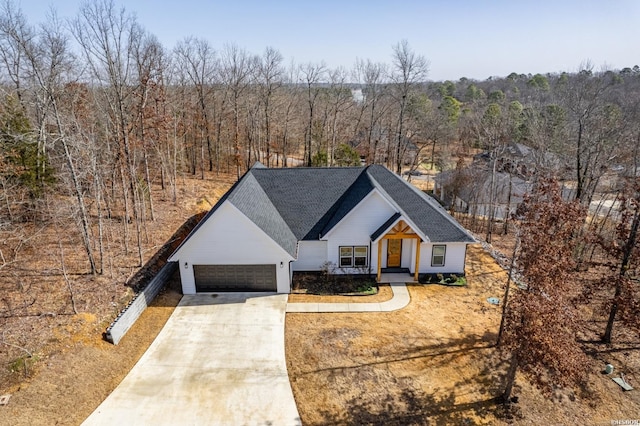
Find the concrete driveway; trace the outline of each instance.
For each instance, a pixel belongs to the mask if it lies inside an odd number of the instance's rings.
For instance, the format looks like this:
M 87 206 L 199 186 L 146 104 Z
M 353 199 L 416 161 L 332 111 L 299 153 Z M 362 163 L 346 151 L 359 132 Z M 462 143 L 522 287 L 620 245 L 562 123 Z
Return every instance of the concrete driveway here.
M 287 295 L 259 293 L 223 293 L 215 295 L 207 294 L 184 296 L 172 315 L 153 343 L 123 381 L 83 424 L 94 425 L 134 424 L 139 425 L 297 425 L 301 424 L 293 396 L 286 368 L 284 342 L 284 324 Z

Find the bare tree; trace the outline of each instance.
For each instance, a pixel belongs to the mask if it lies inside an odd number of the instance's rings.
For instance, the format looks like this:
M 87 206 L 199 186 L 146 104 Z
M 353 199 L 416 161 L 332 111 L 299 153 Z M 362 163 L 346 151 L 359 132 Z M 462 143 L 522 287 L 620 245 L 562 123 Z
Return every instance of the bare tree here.
M 405 115 L 410 93 L 420 83 L 424 82 L 427 76 L 429 69 L 429 63 L 424 56 L 416 54 L 411 48 L 407 40 L 403 40 L 393 47 L 393 66 L 391 77 L 393 83 L 394 97 L 398 105 L 398 115 L 396 137 L 396 173 L 400 174 L 402 170 L 402 160 L 401 156 L 402 148 L 405 143 Z
M 613 260 L 608 266 L 614 276 L 607 274 L 600 283 L 607 288 L 613 281 L 615 290 L 611 304 L 603 339 L 603 343 L 611 343 L 616 316 L 620 313 L 625 323 L 640 331 L 640 324 L 638 320 L 640 312 L 637 291 L 637 283 L 640 264 L 640 248 L 638 244 L 640 228 L 640 181 L 629 181 L 620 200 L 619 221 L 612 236 L 601 235 L 600 244 Z
M 305 133 L 304 164 L 308 167 L 312 166 L 312 148 L 314 121 L 317 104 L 319 97 L 322 92 L 320 84 L 324 79 L 326 71 L 326 67 L 324 63 L 308 63 L 300 66 L 300 73 L 301 81 L 305 86 L 307 104 L 308 108 L 307 123 Z
M 203 134 L 208 156 L 209 171 L 213 171 L 213 162 L 214 156 L 212 144 L 211 135 L 209 111 L 211 107 L 210 103 L 215 103 L 213 86 L 216 80 L 217 66 L 216 56 L 215 52 L 207 40 L 189 37 L 178 43 L 174 50 L 174 54 L 177 60 L 176 67 L 179 73 L 184 73 L 189 81 L 193 86 L 195 90 L 199 109 L 200 125 L 200 133 Z M 201 164 L 201 177 L 204 178 L 204 164 Z M 221 161 L 216 156 L 216 162 Z
M 618 107 L 607 101 L 606 97 L 611 87 L 611 83 L 604 78 L 593 73 L 593 65 L 587 62 L 581 66 L 580 71 L 563 86 L 559 93 L 568 113 L 569 137 L 570 144 L 567 148 L 573 152 L 576 187 L 575 198 L 579 200 L 586 205 L 590 203 L 599 181 L 609 161 L 613 159 L 616 146 L 615 141 L 622 124 L 620 111 Z
M 38 128 L 39 151 L 44 155 L 44 148 L 47 144 L 48 131 L 44 127 L 51 122 L 55 123 L 56 131 L 53 144 L 61 144 L 65 158 L 71 177 L 73 192 L 77 201 L 81 235 L 84 247 L 89 263 L 90 273 L 95 274 L 97 269 L 93 251 L 89 217 L 80 180 L 80 174 L 70 148 L 70 138 L 66 130 L 59 104 L 65 79 L 71 71 L 74 58 L 71 53 L 68 37 L 62 30 L 63 27 L 55 15 L 51 13 L 49 22 L 41 27 L 38 34 L 28 26 L 22 14 L 17 10 L 8 14 L 20 22 L 13 22 L 13 30 L 8 33 L 13 39 L 13 45 L 21 51 L 20 56 L 25 59 L 23 65 L 29 68 L 25 71 L 30 81 L 31 98 L 37 112 Z
M 32 35 L 32 30 L 28 28 L 28 24 L 20 9 L 10 0 L 4 0 L 0 5 L 0 58 L 2 65 L 2 74 L 5 74 L 15 89 L 18 100 L 21 104 L 23 100 L 23 85 L 22 81 L 24 74 L 23 60 L 24 58 L 24 51 L 20 41 L 26 35 Z
M 141 232 L 140 196 L 138 187 L 135 157 L 130 138 L 131 123 L 133 118 L 133 96 L 136 86 L 133 80 L 135 69 L 135 49 L 139 44 L 144 32 L 135 19 L 123 9 L 117 10 L 112 0 L 83 3 L 78 17 L 72 22 L 72 31 L 81 48 L 95 81 L 100 84 L 104 101 L 107 106 L 107 116 L 111 134 L 117 145 L 117 161 L 123 194 L 124 212 L 123 228 L 125 235 L 125 242 L 128 241 L 128 224 L 131 219 L 135 222 L 139 264 L 143 263 Z M 133 206 L 131 216 L 130 207 Z
M 364 129 L 366 133 L 366 149 L 365 160 L 368 164 L 372 164 L 376 162 L 376 154 L 380 140 L 379 135 L 381 131 L 381 119 L 389 107 L 389 103 L 384 101 L 388 94 L 388 87 L 386 79 L 386 75 L 388 74 L 387 65 L 383 63 L 375 63 L 369 60 L 357 60 L 355 68 L 355 79 L 361 84 L 363 91 L 363 99 L 360 105 L 360 116 L 367 115 L 366 121 L 364 125 Z M 358 132 L 359 126 L 356 126 L 355 131 Z M 358 118 L 358 122 L 362 121 Z
M 242 165 L 240 150 L 240 121 L 241 97 L 251 83 L 252 71 L 255 64 L 255 58 L 252 57 L 243 49 L 234 44 L 227 44 L 221 54 L 221 65 L 220 70 L 222 78 L 222 82 L 228 86 L 230 93 L 233 112 L 233 151 L 234 161 L 238 178 L 241 176 L 241 163 Z
M 289 163 L 288 155 L 290 151 L 295 153 L 295 148 L 291 148 L 289 143 L 291 138 L 292 130 L 295 124 L 293 114 L 300 101 L 300 96 L 299 92 L 295 87 L 299 80 L 299 67 L 292 62 L 288 70 L 282 95 L 283 98 L 281 102 L 283 104 L 282 113 L 280 117 L 281 133 L 281 143 L 282 163 L 283 167 L 288 167 Z
M 266 164 L 268 168 L 271 163 L 271 151 L 273 143 L 272 138 L 274 101 L 283 83 L 283 78 L 284 70 L 282 66 L 283 58 L 280 52 L 271 47 L 267 47 L 264 52 L 256 68 L 258 84 L 259 84 L 260 99 L 264 116 L 264 134 L 266 149 Z
M 329 105 L 331 117 L 329 146 L 327 151 L 328 157 L 328 166 L 334 166 L 334 153 L 339 135 L 347 133 L 339 130 L 339 119 L 352 104 L 353 97 L 350 89 L 347 85 L 348 74 L 344 68 L 338 68 L 329 72 Z

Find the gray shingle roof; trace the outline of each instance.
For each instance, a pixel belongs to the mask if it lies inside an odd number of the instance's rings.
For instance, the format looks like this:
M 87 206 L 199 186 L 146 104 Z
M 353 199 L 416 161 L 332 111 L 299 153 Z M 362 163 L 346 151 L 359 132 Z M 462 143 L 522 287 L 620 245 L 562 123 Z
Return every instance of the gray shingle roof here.
M 473 237 L 462 227 L 433 199 L 382 166 L 335 168 L 300 168 L 268 169 L 258 162 L 229 190 L 193 230 L 190 236 L 211 216 L 223 202 L 229 201 L 291 255 L 295 258 L 297 242 L 301 240 L 318 240 L 335 226 L 361 201 L 376 187 L 398 210 L 389 220 L 394 222 L 401 214 L 415 224 L 431 242 L 474 242 Z
M 402 214 L 398 212 L 396 212 L 382 225 L 371 235 L 371 240 L 375 240 L 389 229 L 393 223 L 395 223 L 401 216 L 402 218 Z
M 431 242 L 475 242 L 474 238 L 446 212 L 444 208 L 433 199 L 384 167 L 379 165 L 372 165 L 367 168 L 367 172 L 372 179 L 377 188 L 387 195 L 388 199 L 398 207 L 401 213 L 415 224 L 423 234 L 427 236 Z
M 298 240 L 277 210 L 265 192 L 252 173 L 248 173 L 239 183 L 232 193 L 229 195 L 228 200 L 248 217 L 252 221 L 284 249 L 295 258 Z
M 348 168 L 295 168 L 283 169 L 253 168 L 250 172 L 255 178 L 298 240 L 317 240 L 326 226 L 344 202 L 351 202 L 343 197 L 355 182 L 363 171 L 363 167 L 350 167 Z

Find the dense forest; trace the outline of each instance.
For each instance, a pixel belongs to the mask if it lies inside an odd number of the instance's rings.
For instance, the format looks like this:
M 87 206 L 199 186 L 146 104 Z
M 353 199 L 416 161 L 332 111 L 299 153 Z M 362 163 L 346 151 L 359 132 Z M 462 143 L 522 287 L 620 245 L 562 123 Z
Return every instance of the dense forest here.
M 204 179 L 207 173 L 232 173 L 239 176 L 257 160 L 268 166 L 339 166 L 381 163 L 398 173 L 426 165 L 438 171 L 460 168 L 461 154 L 478 148 L 497 158 L 508 143 L 521 142 L 541 153 L 552 153 L 561 159 L 561 167 L 546 170 L 542 154 L 537 174 L 556 174 L 573 185 L 573 197 L 588 207 L 603 177 L 615 169 L 620 180 L 634 181 L 640 168 L 640 67 L 596 71 L 592 63 L 582 63 L 577 71 L 543 75 L 517 74 L 477 81 L 463 78 L 458 81 L 429 82 L 429 61 L 403 40 L 390 47 L 389 64 L 357 59 L 352 69 L 328 69 L 323 62 L 289 65 L 276 48 L 268 47 L 261 53 L 251 53 L 234 44 L 215 47 L 210 40 L 186 37 L 169 51 L 138 23 L 134 15 L 108 1 L 86 2 L 73 19 L 61 20 L 53 14 L 45 24 L 31 24 L 10 0 L 3 3 L 0 24 L 0 185 L 0 232 L 24 225 L 71 217 L 91 275 L 104 273 L 104 227 L 120 224 L 122 251 L 137 251 L 139 264 L 144 264 L 143 241 L 147 223 L 155 218 L 153 188 L 158 187 L 175 202 L 179 198 L 178 177 L 188 175 Z M 55 196 L 64 197 L 64 208 L 51 209 Z M 3 252 L 1 269 L 11 262 Z
M 186 37 L 169 51 L 126 10 L 116 8 L 111 1 L 87 2 L 73 19 L 62 21 L 54 16 L 42 24 L 29 23 L 12 1 L 3 3 L 0 27 L 1 78 L 0 121 L 0 214 L 3 228 L 22 222 L 44 220 L 43 200 L 55 193 L 73 197 L 72 213 L 91 273 L 103 271 L 102 229 L 106 218 L 122 215 L 123 244 L 128 245 L 132 234 L 142 264 L 141 235 L 147 221 L 154 221 L 154 201 L 150 187 L 159 185 L 176 200 L 178 175 L 187 174 L 204 178 L 206 172 L 232 172 L 239 175 L 256 161 L 283 167 L 300 164 L 318 166 L 347 165 L 381 163 L 397 172 L 427 160 L 441 171 L 455 167 L 456 150 L 476 147 L 496 152 L 507 143 L 521 141 L 539 150 L 558 153 L 573 172 L 577 198 L 588 204 L 602 175 L 613 165 L 635 173 L 638 168 L 640 69 L 636 66 L 619 70 L 595 71 L 592 64 L 584 63 L 577 72 L 545 75 L 512 74 L 495 79 L 428 82 L 428 60 L 403 41 L 391 47 L 389 64 L 358 60 L 351 69 L 329 69 L 322 63 L 288 64 L 275 47 L 255 54 L 233 44 L 216 47 L 208 40 Z
M 406 40 L 390 46 L 387 64 L 358 58 L 351 69 L 327 67 L 322 61 L 298 64 L 286 60 L 276 47 L 266 47 L 263 52 L 249 52 L 236 44 L 215 45 L 215 41 L 187 36 L 170 50 L 142 27 L 133 14 L 106 0 L 85 3 L 74 18 L 62 20 L 53 14 L 45 23 L 29 23 L 17 5 L 7 0 L 0 5 L 0 241 L 0 271 L 4 277 L 19 275 L 21 251 L 49 229 L 74 242 L 78 261 L 67 267 L 61 243 L 48 252 L 60 257 L 60 270 L 73 298 L 68 272 L 98 279 L 110 272 L 126 252 L 130 268 L 142 267 L 153 253 L 147 230 L 157 217 L 158 195 L 177 206 L 183 195 L 180 182 L 185 178 L 205 180 L 218 175 L 240 176 L 258 160 L 269 167 L 383 165 L 401 175 L 421 171 L 454 173 L 471 166 L 469 159 L 481 152 L 490 160 L 484 165 L 495 174 L 510 143 L 526 144 L 537 155 L 534 168 L 525 173 L 527 180 L 540 183 L 515 216 L 470 218 L 469 212 L 457 212 L 457 218 L 490 241 L 495 222 L 504 222 L 503 233 L 512 235 L 514 266 L 523 275 L 512 279 L 530 283 L 529 290 L 516 294 L 512 312 L 505 311 L 504 340 L 513 354 L 513 370 L 534 366 L 547 353 L 573 364 L 556 367 L 560 377 L 572 377 L 583 358 L 569 356 L 576 347 L 543 346 L 538 353 L 524 341 L 552 341 L 541 328 L 523 329 L 526 318 L 563 328 L 573 342 L 576 333 L 567 325 L 576 320 L 559 315 L 570 306 L 597 302 L 603 322 L 604 341 L 611 342 L 614 320 L 620 320 L 633 331 L 640 330 L 637 286 L 640 255 L 637 242 L 640 219 L 640 67 L 598 69 L 588 61 L 565 73 L 533 74 L 514 73 L 484 80 L 430 81 L 428 57 L 413 50 Z M 531 301 L 562 291 L 546 311 Z M 1 319 L 16 316 L 17 309 L 5 299 Z M 570 192 L 553 193 L 557 180 Z M 578 275 L 585 286 L 571 286 Z M 31 315 L 26 301 L 21 312 Z

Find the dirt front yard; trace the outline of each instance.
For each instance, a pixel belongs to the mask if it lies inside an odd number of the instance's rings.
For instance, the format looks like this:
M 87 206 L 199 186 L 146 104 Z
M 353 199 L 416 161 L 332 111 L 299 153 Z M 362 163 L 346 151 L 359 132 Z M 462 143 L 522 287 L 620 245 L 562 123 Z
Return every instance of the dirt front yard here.
M 598 373 L 604 367 L 594 360 L 590 392 L 596 403 L 582 392 L 562 391 L 554 398 L 545 398 L 521 377 L 517 378 L 515 394 L 520 400 L 509 413 L 495 399 L 501 394 L 506 366 L 494 345 L 500 320 L 501 308 L 487 302 L 488 297 L 502 297 L 506 274 L 479 245 L 469 248 L 467 263 L 468 287 L 448 287 L 437 285 L 410 285 L 411 304 L 400 311 L 388 313 L 287 314 L 286 323 L 286 349 L 289 374 L 301 418 L 306 425 L 347 424 L 400 425 L 448 424 L 609 424 L 612 419 L 627 419 L 640 412 L 637 397 L 631 393 L 624 394 L 607 378 Z

